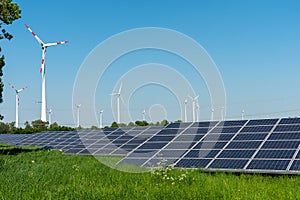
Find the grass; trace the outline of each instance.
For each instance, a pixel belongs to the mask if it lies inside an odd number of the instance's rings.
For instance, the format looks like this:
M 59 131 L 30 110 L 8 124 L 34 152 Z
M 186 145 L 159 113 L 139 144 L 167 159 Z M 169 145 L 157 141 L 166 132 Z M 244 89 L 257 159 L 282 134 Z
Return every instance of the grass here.
M 200 170 L 184 170 L 168 168 L 160 168 L 151 172 L 138 174 L 122 172 L 108 167 L 102 164 L 92 156 L 65 156 L 59 151 L 43 151 L 20 152 L 14 155 L 0 155 L 0 199 L 231 199 L 296 199 L 300 199 L 300 176 L 274 176 L 242 174 L 241 175 L 221 173 L 205 173 Z M 117 161 L 119 158 L 112 159 Z

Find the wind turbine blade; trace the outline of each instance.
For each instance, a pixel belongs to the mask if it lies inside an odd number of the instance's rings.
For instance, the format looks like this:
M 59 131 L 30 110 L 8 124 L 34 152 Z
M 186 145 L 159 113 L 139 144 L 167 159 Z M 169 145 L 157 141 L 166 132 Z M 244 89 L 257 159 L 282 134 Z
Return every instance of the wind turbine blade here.
M 19 93 L 24 90 L 28 88 L 27 86 L 22 88 L 18 90 L 17 89 L 17 93 Z
M 126 105 L 126 104 L 123 98 L 121 97 L 123 96 L 119 96 L 123 104 Z
M 25 26 L 27 29 L 27 30 L 31 32 L 31 33 L 36 39 L 40 44 L 40 45 L 44 46 L 44 44 L 40 38 L 35 34 L 27 24 L 25 24 Z
M 121 94 L 122 86 L 122 81 L 119 88 L 118 94 Z
M 198 95 L 193 99 L 197 100 L 199 97 L 199 95 Z
M 192 98 L 189 94 L 188 96 L 193 102 L 194 98 Z
M 58 45 L 70 43 L 67 41 L 60 41 L 62 42 L 49 43 L 45 44 L 45 47 L 53 46 Z
M 15 87 L 13 87 L 15 86 L 10 83 L 8 83 L 11 88 L 16 91 Z

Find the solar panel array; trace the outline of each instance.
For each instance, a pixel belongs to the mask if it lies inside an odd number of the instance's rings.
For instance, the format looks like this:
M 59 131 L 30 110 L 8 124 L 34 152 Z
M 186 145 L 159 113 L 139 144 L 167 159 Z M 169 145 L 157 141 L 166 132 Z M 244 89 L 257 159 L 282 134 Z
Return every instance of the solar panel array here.
M 179 168 L 200 168 L 208 170 L 216 170 L 250 172 L 283 173 L 300 173 L 300 118 L 284 118 L 282 119 L 267 119 L 245 120 L 219 121 L 187 123 L 173 123 L 165 127 L 154 127 L 111 128 L 102 130 L 87 130 L 63 132 L 45 132 L 37 134 L 21 135 L 0 134 L 0 143 L 7 143 L 15 145 L 36 146 L 42 146 L 49 149 L 57 149 L 66 150 L 63 154 L 98 155 L 121 155 L 125 157 L 118 164 L 130 164 L 149 167 L 156 167 L 163 161 L 166 165 L 171 164 Z

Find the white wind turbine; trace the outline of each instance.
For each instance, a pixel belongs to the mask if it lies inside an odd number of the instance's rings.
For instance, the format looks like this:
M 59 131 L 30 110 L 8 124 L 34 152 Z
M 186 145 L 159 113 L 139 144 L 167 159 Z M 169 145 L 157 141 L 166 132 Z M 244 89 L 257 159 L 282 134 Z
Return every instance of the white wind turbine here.
M 184 122 L 187 122 L 187 105 L 188 101 L 186 98 L 184 101 Z
M 145 114 L 146 116 L 146 112 L 145 108 L 142 112 L 142 115 L 143 121 L 146 121 Z
M 190 96 L 189 97 L 192 101 L 192 107 L 193 121 L 194 123 L 196 120 L 195 116 L 196 112 L 195 114 L 196 110 L 196 106 L 197 100 L 199 96 L 199 95 L 195 97 L 194 98 Z
M 103 128 L 103 110 L 100 110 L 99 113 L 100 113 L 99 120 L 99 128 Z
M 81 104 L 77 105 L 76 104 L 77 112 L 77 126 L 79 129 L 80 125 L 80 110 Z
M 53 124 L 52 123 L 52 116 L 51 118 L 52 114 L 52 108 L 50 108 L 48 112 L 48 117 L 49 125 Z
M 117 99 L 117 122 L 118 124 L 122 123 L 119 121 L 121 121 L 120 116 L 120 103 L 121 93 L 122 87 L 122 83 L 121 83 L 118 91 L 114 93 L 111 94 L 111 95 L 116 97 Z
M 199 114 L 200 106 L 197 101 L 196 103 L 195 107 L 196 106 L 195 110 L 196 118 L 196 122 L 199 122 Z
M 15 127 L 18 128 L 19 120 L 18 122 L 19 116 L 18 118 L 19 108 L 19 93 L 26 89 L 27 87 L 27 86 L 20 89 L 16 89 L 13 85 L 9 83 L 9 84 L 11 87 L 16 93 L 16 116 L 15 116 L 16 118 L 15 123 Z
M 40 72 L 42 76 L 42 89 L 41 112 L 41 120 L 43 121 L 47 121 L 46 118 L 46 88 L 45 84 L 46 80 L 45 71 L 45 58 L 47 46 L 48 47 L 63 44 L 68 43 L 68 41 L 57 42 L 51 43 L 45 43 L 31 30 L 29 26 L 25 24 L 25 26 L 31 33 L 36 39 L 38 41 L 42 48 L 42 59 L 41 63 Z

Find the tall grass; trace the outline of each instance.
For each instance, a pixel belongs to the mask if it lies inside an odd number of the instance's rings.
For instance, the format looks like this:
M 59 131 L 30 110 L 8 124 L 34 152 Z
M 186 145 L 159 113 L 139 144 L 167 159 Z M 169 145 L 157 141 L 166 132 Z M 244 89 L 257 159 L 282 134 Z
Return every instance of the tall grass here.
M 205 173 L 200 170 L 184 170 L 168 168 L 160 168 L 151 172 L 140 174 L 131 174 L 112 169 L 102 164 L 92 156 L 63 156 L 60 151 L 39 151 L 33 152 L 20 153 L 16 155 L 0 155 L 0 199 L 231 199 L 300 199 L 300 176 L 275 176 L 242 174 L 240 175 L 220 173 Z

